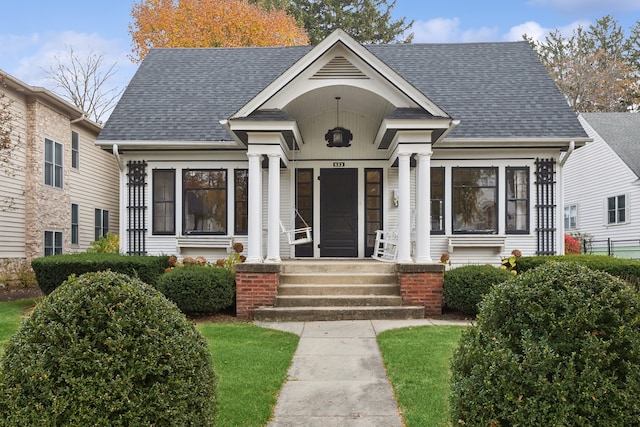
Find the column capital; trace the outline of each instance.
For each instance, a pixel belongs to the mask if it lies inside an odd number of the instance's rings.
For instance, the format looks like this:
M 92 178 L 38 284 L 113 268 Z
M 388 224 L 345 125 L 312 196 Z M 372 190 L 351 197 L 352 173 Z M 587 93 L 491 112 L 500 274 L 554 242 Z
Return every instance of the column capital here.
M 246 155 L 250 158 L 254 158 L 261 157 L 262 155 L 261 153 L 251 152 L 247 152 Z

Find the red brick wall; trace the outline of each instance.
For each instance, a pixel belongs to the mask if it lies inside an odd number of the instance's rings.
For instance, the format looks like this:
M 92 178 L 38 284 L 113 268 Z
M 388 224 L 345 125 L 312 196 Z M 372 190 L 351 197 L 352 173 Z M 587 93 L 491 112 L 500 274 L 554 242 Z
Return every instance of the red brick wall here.
M 236 316 L 239 318 L 252 319 L 254 311 L 258 307 L 274 305 L 279 279 L 279 266 L 266 264 L 238 264 L 236 267 L 235 277 L 236 285 Z
M 425 307 L 425 317 L 438 316 L 442 314 L 443 302 L 442 292 L 444 272 L 444 266 L 439 264 L 432 265 L 412 264 L 398 264 L 397 267 L 403 305 L 417 305 Z

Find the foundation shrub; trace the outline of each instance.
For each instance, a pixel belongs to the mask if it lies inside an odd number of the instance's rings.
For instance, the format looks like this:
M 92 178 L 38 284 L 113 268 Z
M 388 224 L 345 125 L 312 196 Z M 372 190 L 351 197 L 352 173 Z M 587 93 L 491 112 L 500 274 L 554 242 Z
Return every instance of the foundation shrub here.
M 152 426 L 209 426 L 214 424 L 216 379 L 206 341 L 178 309 L 156 290 L 137 279 L 113 272 L 98 272 L 71 277 L 38 305 L 20 329 L 11 339 L 1 360 L 0 381 L 0 418 L 3 426 Z
M 519 258 L 516 267 L 519 273 L 532 269 L 551 261 L 562 262 L 568 262 L 581 264 L 591 269 L 606 272 L 614 276 L 626 281 L 634 287 L 637 291 L 640 290 L 640 260 L 617 258 L 605 255 L 572 254 L 574 255 L 554 256 L 535 256 Z
M 449 270 L 444 272 L 443 292 L 443 296 L 445 307 L 465 314 L 476 315 L 478 311 L 478 304 L 482 299 L 491 289 L 495 285 L 511 278 L 512 274 L 506 270 L 487 265 L 468 265 Z
M 452 359 L 451 402 L 453 424 L 496 427 L 526 425 L 589 426 L 636 426 L 640 417 L 640 402 L 637 398 L 640 390 L 640 309 L 637 293 L 623 281 L 603 272 L 589 269 L 576 263 L 549 263 L 518 276 L 493 288 L 481 304 L 477 324 L 464 332 Z
M 151 286 L 155 286 L 156 282 L 168 266 L 169 256 L 131 256 L 108 253 L 79 253 L 77 254 L 66 254 L 50 256 L 33 259 L 31 263 L 38 285 L 44 294 L 48 295 L 65 281 L 71 274 L 80 275 L 85 273 L 110 270 L 138 278 Z
M 234 274 L 227 268 L 216 266 L 205 266 L 194 265 L 171 269 L 160 277 L 157 284 L 157 289 L 178 306 L 183 313 L 194 316 L 214 314 L 233 305 L 235 296 L 235 285 Z

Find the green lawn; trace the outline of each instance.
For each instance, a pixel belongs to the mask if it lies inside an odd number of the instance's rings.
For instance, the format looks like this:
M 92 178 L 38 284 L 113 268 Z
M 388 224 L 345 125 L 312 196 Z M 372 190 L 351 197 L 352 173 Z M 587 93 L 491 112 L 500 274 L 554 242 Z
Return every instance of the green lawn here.
M 265 426 L 272 414 L 278 393 L 284 381 L 299 339 L 297 335 L 258 327 L 250 324 L 238 323 L 201 323 L 198 328 L 208 341 L 213 359 L 214 369 L 218 376 L 217 426 L 237 427 Z
M 298 337 L 293 334 L 261 328 L 247 323 L 199 323 L 197 327 L 209 343 L 215 370 L 218 376 L 217 426 L 237 427 L 264 426 L 270 418 L 280 389 L 298 343 Z M 449 408 L 449 360 L 464 327 L 452 326 L 425 326 L 386 331 L 379 335 L 378 339 L 388 373 L 394 388 L 407 427 L 427 426 L 431 427 L 448 426 Z M 0 302 L 0 355 L 4 350 L 4 346 L 22 322 L 24 312 L 34 305 L 34 299 L 8 302 Z
M 23 313 L 34 305 L 36 300 L 32 299 L 21 300 L 6 302 L 0 302 L 0 355 L 3 354 L 5 346 L 9 339 L 21 325 L 23 318 Z
M 424 326 L 385 331 L 377 337 L 388 374 L 392 384 L 407 427 L 420 427 L 425 426 L 434 427 L 451 425 L 449 421 L 450 360 L 452 352 L 457 345 L 464 327 L 456 326 Z

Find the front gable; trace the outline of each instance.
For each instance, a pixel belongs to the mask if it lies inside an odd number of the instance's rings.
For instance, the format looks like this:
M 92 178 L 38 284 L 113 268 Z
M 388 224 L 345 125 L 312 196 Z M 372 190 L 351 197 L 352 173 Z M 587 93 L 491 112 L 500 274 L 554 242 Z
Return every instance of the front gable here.
M 290 122 L 282 123 L 283 134 L 294 135 L 298 144 L 323 144 L 323 135 L 317 128 L 331 128 L 343 122 L 349 129 L 357 128 L 359 140 L 374 145 L 379 149 L 393 151 L 393 140 L 398 130 L 410 130 L 435 131 L 436 139 L 450 127 L 452 120 L 448 114 L 387 65 L 341 30 L 337 30 L 288 69 L 223 123 L 245 144 L 247 131 L 272 130 L 273 122 L 267 124 L 264 119 L 268 114 L 291 118 Z

